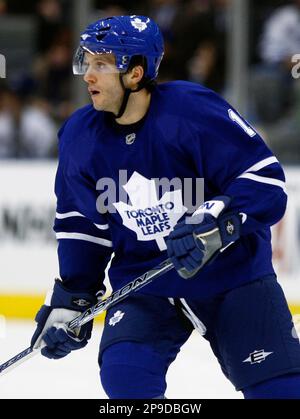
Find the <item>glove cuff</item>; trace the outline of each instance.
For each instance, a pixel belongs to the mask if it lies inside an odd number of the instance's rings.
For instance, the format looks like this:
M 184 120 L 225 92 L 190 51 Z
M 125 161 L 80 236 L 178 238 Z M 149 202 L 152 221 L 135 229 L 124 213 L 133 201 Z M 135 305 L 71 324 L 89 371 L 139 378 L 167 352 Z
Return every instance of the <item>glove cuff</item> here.
M 218 196 L 211 200 L 207 201 L 206 201 L 193 213 L 192 217 L 196 216 L 208 214 L 214 217 L 214 218 L 218 218 L 221 213 L 228 207 L 232 199 L 228 196 L 222 195 L 223 196 Z
M 240 215 L 233 213 L 226 213 L 222 215 L 217 219 L 217 225 L 218 225 L 223 248 L 230 244 L 230 243 L 234 242 L 240 238 L 242 221 Z
M 53 308 L 61 308 L 61 307 L 82 312 L 91 306 L 97 303 L 97 297 L 91 293 L 74 291 L 69 290 L 64 287 L 61 280 L 57 279 L 56 278 L 52 293 L 48 294 L 45 303 L 45 305 L 51 306 Z

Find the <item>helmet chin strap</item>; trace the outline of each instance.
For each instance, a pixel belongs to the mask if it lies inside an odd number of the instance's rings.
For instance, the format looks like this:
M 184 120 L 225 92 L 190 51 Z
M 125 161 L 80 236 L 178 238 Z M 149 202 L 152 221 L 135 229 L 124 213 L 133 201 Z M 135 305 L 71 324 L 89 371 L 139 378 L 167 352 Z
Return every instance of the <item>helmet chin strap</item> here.
M 131 93 L 135 93 L 141 90 L 145 87 L 144 83 L 139 86 L 136 90 L 132 90 L 128 88 L 125 87 L 123 79 L 123 76 L 120 72 L 119 77 L 120 83 L 124 92 L 123 97 L 123 98 L 119 111 L 117 115 L 113 114 L 114 118 L 117 119 L 121 117 L 124 113 L 126 109 L 126 107 L 128 103 L 129 97 Z

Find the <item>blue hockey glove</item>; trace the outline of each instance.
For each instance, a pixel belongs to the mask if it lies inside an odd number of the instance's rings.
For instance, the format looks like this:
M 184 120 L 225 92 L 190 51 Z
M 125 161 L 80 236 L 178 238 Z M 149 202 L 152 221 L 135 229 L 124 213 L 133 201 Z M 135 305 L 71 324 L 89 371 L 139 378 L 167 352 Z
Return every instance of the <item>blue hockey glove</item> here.
M 89 338 L 90 340 L 93 324 L 93 320 L 85 324 L 81 327 L 72 331 L 67 328 L 66 323 L 72 320 L 92 305 L 96 304 L 97 300 L 97 296 L 84 292 L 73 292 L 65 288 L 60 280 L 56 279 L 52 294 L 46 300 L 45 304 L 41 307 L 36 316 L 37 327 L 31 339 L 31 345 L 34 349 L 42 347 L 41 354 L 48 358 L 58 359 L 67 355 L 73 350 L 80 349 L 87 345 Z
M 207 263 L 222 250 L 240 237 L 241 216 L 237 214 L 226 212 L 226 208 L 229 206 L 231 199 L 226 196 L 220 196 L 210 201 L 204 202 L 196 212 L 192 216 L 177 224 L 166 240 L 168 255 L 174 265 L 180 276 L 186 279 L 193 276 Z

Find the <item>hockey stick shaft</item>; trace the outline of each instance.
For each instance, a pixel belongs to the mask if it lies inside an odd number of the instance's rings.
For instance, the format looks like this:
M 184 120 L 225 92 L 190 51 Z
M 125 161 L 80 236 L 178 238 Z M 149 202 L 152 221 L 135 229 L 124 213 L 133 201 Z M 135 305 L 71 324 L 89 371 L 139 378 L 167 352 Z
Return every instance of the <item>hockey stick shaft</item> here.
M 130 294 L 140 289 L 151 282 L 155 279 L 172 269 L 173 265 L 169 258 L 157 266 L 138 277 L 110 295 L 110 296 L 88 309 L 67 324 L 67 327 L 72 330 L 76 328 L 80 327 L 102 312 L 108 309 L 125 298 Z M 24 350 L 12 358 L 1 365 L 0 366 L 0 377 L 17 366 L 41 351 L 41 348 L 35 349 L 29 347 Z

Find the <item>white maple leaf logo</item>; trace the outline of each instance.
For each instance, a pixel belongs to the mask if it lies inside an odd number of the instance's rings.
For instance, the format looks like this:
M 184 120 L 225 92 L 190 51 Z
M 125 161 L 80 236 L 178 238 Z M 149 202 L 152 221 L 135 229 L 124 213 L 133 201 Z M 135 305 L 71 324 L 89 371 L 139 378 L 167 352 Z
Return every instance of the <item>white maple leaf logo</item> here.
M 148 23 L 150 19 L 146 19 L 148 20 L 145 22 L 140 19 L 141 18 L 136 18 L 131 20 L 131 25 L 140 32 L 146 29 L 147 27 L 147 23 Z
M 125 226 L 137 234 L 137 240 L 142 241 L 146 241 L 155 240 L 160 250 L 165 250 L 166 248 L 164 237 L 168 236 L 177 222 L 188 209 L 183 204 L 181 190 L 165 192 L 160 200 L 158 198 L 154 179 L 148 179 L 136 172 L 134 172 L 126 185 L 123 186 L 131 201 L 131 206 L 125 203 L 120 201 L 113 204 L 119 213 Z
M 119 310 L 118 311 L 117 310 L 111 318 L 110 317 L 109 324 L 110 326 L 114 326 L 119 322 L 121 321 L 125 313 Z

